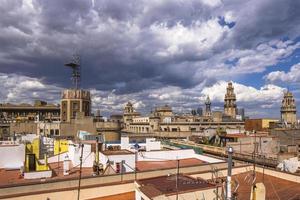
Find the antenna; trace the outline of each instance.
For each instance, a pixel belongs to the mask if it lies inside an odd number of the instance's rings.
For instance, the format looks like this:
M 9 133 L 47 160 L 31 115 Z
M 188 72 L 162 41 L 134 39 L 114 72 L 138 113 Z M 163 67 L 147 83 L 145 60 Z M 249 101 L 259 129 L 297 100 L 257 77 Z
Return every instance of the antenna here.
M 80 86 L 80 79 L 81 75 L 80 70 L 80 56 L 78 54 L 74 54 L 72 59 L 71 62 L 64 64 L 64 66 L 72 68 L 72 82 L 75 86 L 75 89 L 78 89 Z

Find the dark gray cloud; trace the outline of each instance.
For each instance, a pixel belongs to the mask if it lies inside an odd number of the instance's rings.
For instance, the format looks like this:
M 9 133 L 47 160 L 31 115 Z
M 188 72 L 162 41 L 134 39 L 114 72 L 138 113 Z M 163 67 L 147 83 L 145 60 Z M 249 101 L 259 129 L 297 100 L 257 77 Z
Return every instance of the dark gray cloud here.
M 238 46 L 242 48 L 250 48 L 255 46 L 260 43 L 268 41 L 272 39 L 281 39 L 286 37 L 295 38 L 299 36 L 300 28 L 300 17 L 298 11 L 300 7 L 300 1 L 284 0 L 278 0 L 274 1 L 270 0 L 258 1 L 246 1 L 242 3 L 238 0 L 233 1 L 225 1 L 227 5 L 225 6 L 225 10 L 233 10 L 234 15 L 236 15 L 236 26 L 234 27 L 235 31 L 233 33 L 233 42 Z
M 299 1 L 290 0 L 266 1 L 256 0 L 247 1 L 193 0 L 168 0 L 164 1 L 130 0 L 125 2 L 117 0 L 89 0 L 85 1 L 77 0 L 0 0 L 0 73 L 36 78 L 46 84 L 52 85 L 58 88 L 70 87 L 70 70 L 62 65 L 71 58 L 72 53 L 77 52 L 81 54 L 82 60 L 82 85 L 86 88 L 93 88 L 106 94 L 114 90 L 114 95 L 131 95 L 145 104 L 154 103 L 154 101 L 143 100 L 145 91 L 149 92 L 166 87 L 177 87 L 186 90 L 212 85 L 218 80 L 226 80 L 235 79 L 241 75 L 262 72 L 269 66 L 276 64 L 279 60 L 287 57 L 293 53 L 300 45 L 295 39 L 300 35 L 300 16 L 297 12 L 300 8 Z M 179 99 L 175 104 L 184 102 Z

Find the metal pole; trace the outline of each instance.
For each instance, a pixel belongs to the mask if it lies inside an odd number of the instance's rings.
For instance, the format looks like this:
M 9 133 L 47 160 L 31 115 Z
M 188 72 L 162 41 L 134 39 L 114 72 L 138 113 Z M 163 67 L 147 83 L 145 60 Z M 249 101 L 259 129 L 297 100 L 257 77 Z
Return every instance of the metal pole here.
M 226 200 L 231 200 L 232 198 L 231 187 L 231 183 L 232 167 L 232 159 L 233 149 L 232 147 L 228 147 L 228 170 L 226 184 Z
M 265 160 L 266 156 L 264 154 L 264 158 L 263 161 L 264 159 L 263 170 L 263 184 L 264 182 L 264 176 L 265 164 Z
M 99 139 L 100 138 L 96 137 L 96 165 L 97 163 L 96 170 L 96 174 L 99 175 Z
M 81 181 L 82 169 L 82 165 L 83 151 L 84 144 L 80 144 L 81 148 L 80 164 L 79 176 L 78 191 L 78 195 L 77 200 L 81 199 L 80 198 L 80 191 Z
M 137 180 L 137 154 L 138 150 L 136 148 L 135 155 L 135 180 Z
M 176 179 L 176 200 L 178 200 L 178 183 L 179 169 L 179 159 L 177 159 L 177 166 Z
M 120 168 L 121 172 L 121 182 L 123 182 L 123 169 L 125 161 L 124 159 L 123 161 L 122 159 Z
M 256 130 L 254 134 L 255 134 L 254 137 L 255 135 L 254 139 L 255 137 L 254 147 L 254 151 L 253 166 L 253 178 L 255 178 L 256 163 L 256 152 L 257 148 L 256 135 Z
M 60 138 L 58 138 L 58 143 L 59 141 L 58 148 L 58 176 L 59 174 L 59 170 L 60 156 L 60 149 L 61 151 L 60 146 Z M 55 144 L 54 143 L 54 145 L 55 145 Z

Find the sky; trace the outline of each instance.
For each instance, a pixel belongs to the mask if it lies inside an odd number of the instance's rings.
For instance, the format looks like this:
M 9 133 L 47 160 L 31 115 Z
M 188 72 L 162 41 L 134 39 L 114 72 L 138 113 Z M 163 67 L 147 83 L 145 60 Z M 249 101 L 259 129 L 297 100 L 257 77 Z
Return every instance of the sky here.
M 126 101 L 131 101 L 137 110 L 145 114 L 157 107 L 167 104 L 177 113 L 186 113 L 203 105 L 207 95 L 211 97 L 213 110 L 222 110 L 227 81 L 232 81 L 237 95 L 237 105 L 244 108 L 249 117 L 280 117 L 280 106 L 284 91 L 288 89 L 294 94 L 299 111 L 300 93 L 300 1 L 290 0 L 177 0 L 50 0 L 0 0 L 0 78 L 1 84 L 0 103 L 32 103 L 36 98 L 59 104 L 61 89 L 73 87 L 70 78 L 71 70 L 63 66 L 71 59 L 73 54 L 77 53 L 81 55 L 82 88 L 92 90 L 93 110 L 100 109 L 103 115 L 121 113 Z

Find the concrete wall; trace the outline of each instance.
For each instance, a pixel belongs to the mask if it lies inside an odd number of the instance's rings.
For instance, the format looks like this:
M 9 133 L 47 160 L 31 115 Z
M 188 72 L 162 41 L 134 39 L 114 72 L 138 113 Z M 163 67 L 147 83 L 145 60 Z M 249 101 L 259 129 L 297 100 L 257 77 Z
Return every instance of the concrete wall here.
M 13 134 L 14 132 L 17 133 L 28 133 L 37 134 L 37 124 L 33 122 L 23 122 L 21 123 L 11 123 L 10 126 L 10 133 Z
M 129 138 L 130 137 L 121 137 L 121 149 L 130 149 Z
M 88 118 L 90 117 L 79 120 L 71 120 L 70 124 L 69 122 L 61 123 L 61 127 L 60 134 L 63 136 L 76 136 L 78 131 L 81 130 L 89 132 L 93 134 L 97 134 L 96 127 L 91 118 Z
M 117 184 L 106 186 L 89 188 L 80 190 L 80 199 L 83 200 L 99 197 L 114 195 L 134 191 L 134 183 L 124 183 L 122 184 Z M 51 200 L 62 200 L 60 199 L 70 200 L 77 199 L 78 191 L 77 189 L 73 189 L 71 190 L 64 191 L 58 192 L 54 192 L 35 195 L 25 196 L 19 197 L 7 198 L 5 199 L 16 200 L 45 200 L 48 198 Z
M 13 169 L 19 169 L 24 165 L 25 159 L 25 145 L 21 144 L 19 145 L 0 145 L 0 168 Z
M 119 141 L 120 139 L 120 133 L 117 131 L 103 131 L 101 132 L 106 142 L 108 142 Z
M 183 159 L 192 158 L 196 158 L 209 163 L 213 163 L 222 162 L 222 160 L 217 159 L 210 157 L 202 155 L 196 154 L 193 149 L 188 149 L 184 150 L 180 149 L 182 150 L 176 150 L 160 151 L 144 152 L 140 152 L 139 151 L 137 160 L 140 161 L 155 161 L 172 160 Z
M 242 137 L 244 138 L 239 138 L 237 142 L 227 142 L 227 146 L 229 146 L 233 147 L 234 151 L 234 152 L 239 153 L 249 153 L 249 154 L 253 153 L 254 149 L 254 143 L 256 142 L 258 143 L 258 147 L 257 151 L 259 154 L 269 156 L 267 155 L 273 156 L 277 154 L 279 152 L 278 143 L 277 139 L 270 137 L 256 137 L 256 141 L 255 142 L 255 137 Z
M 78 131 L 80 130 L 88 132 L 92 134 L 96 135 L 99 133 L 103 134 L 106 141 L 115 141 L 120 139 L 120 134 L 119 132 L 121 128 L 120 127 L 120 123 L 114 122 L 94 122 L 92 117 L 84 117 L 84 118 L 72 120 L 69 122 L 61 123 L 60 128 L 61 126 L 60 133 L 63 136 L 76 136 Z
M 48 136 L 52 134 L 56 136 L 60 135 L 60 122 L 53 122 L 51 123 L 37 122 L 37 134 L 39 135 L 43 135 Z
M 78 180 L 69 180 L 65 181 L 59 181 L 51 183 L 42 183 L 38 184 L 7 188 L 0 188 L 0 199 L 27 200 L 39 199 L 44 200 L 48 198 L 51 200 L 72 199 L 77 199 L 77 188 L 73 188 L 78 186 Z M 121 175 L 112 175 L 108 176 L 105 176 L 82 179 L 82 185 L 83 187 L 80 192 L 80 199 L 88 199 L 112 195 L 134 191 L 135 187 L 133 181 L 121 183 Z M 211 165 L 202 165 L 204 166 L 199 166 L 184 168 L 180 168 L 180 173 L 186 173 L 193 172 L 192 177 L 196 178 L 211 179 L 212 173 L 210 172 L 204 172 L 211 170 Z M 264 173 L 268 175 L 299 183 L 300 183 L 300 176 L 295 175 L 264 168 Z M 146 178 L 164 175 L 171 173 L 176 173 L 176 168 L 171 170 L 165 170 L 144 172 L 139 174 L 138 178 Z M 234 175 L 238 173 L 248 172 L 252 170 L 252 166 L 241 167 L 233 168 L 232 174 Z M 227 162 L 222 164 L 214 164 L 219 170 L 220 175 L 225 176 L 227 175 L 227 168 L 226 170 Z M 134 174 L 123 175 L 123 180 L 134 180 Z M 263 168 L 256 166 L 256 171 L 263 173 Z M 23 196 L 11 196 L 9 199 L 7 195 L 12 195 L 15 194 L 23 194 Z M 33 194 L 39 190 L 40 194 Z M 93 187 L 88 187 L 88 185 L 93 185 Z M 112 185 L 108 185 L 108 183 L 112 183 Z M 27 194 L 30 190 L 31 194 Z M 205 199 L 211 199 L 210 197 Z M 97 185 L 98 184 L 104 184 L 102 185 Z M 24 196 L 25 193 L 28 195 Z
M 182 193 L 178 194 L 178 199 L 198 200 L 199 198 L 201 199 L 205 199 L 209 200 L 210 199 L 216 199 L 215 188 L 211 188 L 209 189 L 202 190 L 191 192 Z M 175 200 L 177 199 L 176 195 L 171 195 L 173 196 L 168 196 L 164 199 L 169 200 Z M 219 191 L 221 195 L 221 190 L 219 190 Z
M 44 170 L 46 171 L 41 171 L 29 172 L 25 172 L 24 175 L 24 179 L 32 179 L 47 178 L 51 178 L 52 176 L 52 170 Z
M 133 172 L 135 168 L 135 154 L 121 155 L 104 155 L 104 154 L 100 152 L 99 155 L 99 159 L 100 163 L 102 163 L 104 167 L 105 168 L 107 164 L 108 160 L 114 164 L 111 165 L 114 170 L 116 170 L 116 163 L 121 163 L 123 159 L 124 160 L 126 164 L 124 164 L 123 169 L 124 170 L 126 170 L 122 172 Z
M 270 128 L 270 123 L 274 122 L 278 122 L 280 120 L 276 119 L 269 119 L 265 118 L 263 119 L 247 119 L 245 122 L 245 130 L 248 131 L 253 131 L 253 130 L 257 131 L 261 131 L 266 130 Z
M 21 140 L 24 142 L 28 142 L 32 143 L 34 139 L 40 137 L 35 134 L 26 134 L 28 135 L 23 135 L 21 136 Z
M 59 161 L 61 162 L 61 161 L 65 160 L 66 156 L 69 157 L 68 153 L 69 154 L 70 153 L 64 152 L 66 153 L 61 153 L 61 154 L 49 157 L 47 160 L 48 163 L 55 163 Z M 45 163 L 44 159 L 40 160 L 39 160 L 41 164 L 45 164 Z
M 156 141 L 155 138 L 146 138 L 146 151 L 160 150 L 161 148 L 161 143 L 160 141 Z
M 225 130 L 227 134 L 240 134 L 245 132 L 245 130 L 242 126 L 242 128 L 226 128 Z
M 91 152 L 91 145 L 85 144 L 83 148 L 83 152 L 82 167 L 92 167 L 95 157 L 95 153 L 93 152 Z M 82 148 L 77 145 L 75 147 L 72 145 L 69 146 L 69 151 L 68 155 L 73 165 L 73 167 L 79 167 L 80 163 L 81 149 Z
M 35 199 L 45 199 L 48 197 L 52 200 L 56 199 L 61 200 L 61 198 L 68 199 L 76 199 L 77 196 L 72 196 L 77 194 L 78 179 L 72 179 L 68 180 L 54 181 L 50 182 L 49 179 L 42 183 L 38 181 L 38 184 L 29 184 L 21 186 L 10 187 L 0 188 L 0 198 L 15 200 L 26 199 L 30 200 Z M 134 191 L 133 181 L 135 178 L 135 173 L 130 173 L 122 175 L 118 174 L 114 175 L 85 178 L 84 177 L 81 181 L 82 188 L 87 188 L 81 190 L 81 199 L 86 199 L 93 198 L 126 192 Z M 180 168 L 180 173 L 191 173 L 208 171 L 215 167 L 219 169 L 223 169 L 227 167 L 227 163 L 219 163 L 207 165 L 200 165 L 189 167 L 184 167 Z M 138 173 L 137 176 L 138 179 L 148 178 L 170 174 L 175 174 L 177 170 L 175 167 L 171 169 L 159 170 L 143 172 Z M 126 181 L 132 181 L 129 183 L 129 187 L 124 185 L 120 182 L 121 180 Z M 113 184 L 113 187 L 107 186 L 109 184 Z M 21 193 L 23 197 L 18 197 Z

